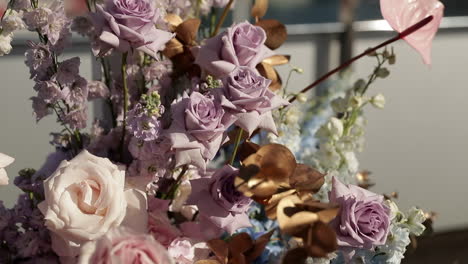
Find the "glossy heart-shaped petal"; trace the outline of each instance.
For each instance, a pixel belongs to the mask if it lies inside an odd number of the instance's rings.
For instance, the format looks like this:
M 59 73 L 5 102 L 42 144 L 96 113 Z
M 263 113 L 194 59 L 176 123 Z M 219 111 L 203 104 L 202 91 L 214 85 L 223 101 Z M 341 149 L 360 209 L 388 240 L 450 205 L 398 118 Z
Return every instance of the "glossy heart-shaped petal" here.
M 417 31 L 403 38 L 420 53 L 423 59 L 425 64 L 431 64 L 431 55 L 432 41 L 440 25 L 443 16 L 444 6 L 440 1 L 436 0 L 381 0 L 380 2 L 382 15 L 392 28 L 399 32 L 401 32 L 422 20 L 423 19 L 431 15 L 435 18 L 432 21 Z

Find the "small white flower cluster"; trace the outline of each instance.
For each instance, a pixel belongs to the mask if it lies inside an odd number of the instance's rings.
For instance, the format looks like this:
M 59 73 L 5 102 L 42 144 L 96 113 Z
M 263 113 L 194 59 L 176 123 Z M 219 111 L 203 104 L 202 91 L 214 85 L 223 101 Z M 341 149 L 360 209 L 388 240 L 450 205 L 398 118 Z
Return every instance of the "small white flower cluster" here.
M 12 49 L 11 43 L 13 39 L 14 31 L 20 30 L 25 28 L 25 25 L 22 19 L 22 11 L 18 12 L 12 9 L 7 9 L 3 19 L 1 22 L 0 47 L 0 57 L 10 53 Z
M 420 236 L 425 230 L 423 223 L 426 219 L 423 211 L 415 207 L 410 208 L 406 214 L 401 212 L 393 201 L 386 201 L 391 210 L 392 214 L 391 219 L 391 227 L 386 244 L 378 249 L 379 252 L 384 253 L 387 257 L 387 263 L 394 264 L 399 264 L 404 257 L 404 253 L 406 252 L 406 248 L 410 243 L 411 241 L 409 237 L 411 233 L 416 236 Z
M 267 138 L 267 143 L 275 143 L 284 145 L 288 147 L 293 153 L 298 153 L 301 149 L 301 126 L 303 118 L 302 111 L 298 107 L 294 106 L 290 106 L 285 110 L 281 110 L 275 111 L 273 116 L 277 125 L 278 135 L 272 133 L 268 133 Z

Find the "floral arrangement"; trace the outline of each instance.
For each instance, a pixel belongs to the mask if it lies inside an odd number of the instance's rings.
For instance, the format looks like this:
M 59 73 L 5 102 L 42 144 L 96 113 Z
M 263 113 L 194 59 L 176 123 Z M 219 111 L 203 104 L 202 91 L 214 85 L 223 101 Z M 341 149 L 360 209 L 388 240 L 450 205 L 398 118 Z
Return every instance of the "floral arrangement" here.
M 367 171 L 360 171 L 356 155 L 363 147 L 366 107 L 384 108 L 385 99 L 382 94 L 368 96 L 370 85 L 391 74 L 387 67 L 396 63 L 396 54 L 388 45 L 403 38 L 421 54 L 425 63 L 429 64 L 431 44 L 443 15 L 443 6 L 438 0 L 380 0 L 383 16 L 398 33 L 395 37 L 357 56 L 300 91 L 289 92 L 288 88 L 292 75 L 304 73 L 299 67 L 292 67 L 284 84 L 275 67 L 289 64 L 290 57 L 275 52 L 287 39 L 286 27 L 277 20 L 263 19 L 268 7 L 268 0 L 254 0 L 252 11 L 253 24 L 247 21 L 222 28 L 227 15 L 234 6 L 234 0 L 10 0 L 4 8 L 1 24 L 0 51 L 2 55 L 9 54 L 15 31 L 25 29 L 37 33 L 38 39 L 29 42 L 25 62 L 37 93 L 31 100 L 36 121 L 53 114 L 64 130 L 52 133 L 54 150 L 40 169 L 22 169 L 13 182 L 23 191 L 14 208 L 7 208 L 0 202 L 0 263 L 195 263 L 199 264 L 288 263 L 400 263 L 412 237 L 422 235 L 429 220 L 426 213 L 415 207 L 402 213 L 395 203 L 395 195 L 380 195 L 368 190 L 373 185 Z M 64 58 L 63 53 L 69 46 L 72 32 L 87 37 L 103 77 L 90 81 L 80 75 L 80 57 Z M 374 71 L 366 78 L 353 82 L 351 73 L 342 70 L 363 56 L 378 61 Z M 108 108 L 105 119 L 90 122 L 87 108 L 92 100 Z M 315 96 L 307 92 L 339 71 L 341 76 L 330 82 L 326 92 Z M 0 184 L 8 185 L 5 168 L 15 159 L 0 153 Z

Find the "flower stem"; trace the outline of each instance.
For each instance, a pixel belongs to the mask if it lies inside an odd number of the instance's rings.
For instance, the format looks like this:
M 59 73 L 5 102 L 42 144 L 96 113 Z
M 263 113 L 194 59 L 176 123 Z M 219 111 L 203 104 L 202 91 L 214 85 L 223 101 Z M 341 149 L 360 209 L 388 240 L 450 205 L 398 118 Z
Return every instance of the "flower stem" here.
M 234 1 L 235 0 L 230 0 L 224 9 L 222 14 L 215 28 L 215 29 L 212 34 L 212 37 L 216 36 L 219 32 L 219 31 L 225 20 Z
M 238 149 L 239 148 L 243 133 L 243 129 L 241 128 L 240 127 L 236 137 L 235 145 L 232 156 L 231 157 L 230 161 L 230 165 L 233 165 L 235 161 L 235 159 L 237 155 Z
M 399 40 L 404 38 L 420 29 L 432 21 L 434 17 L 431 15 L 422 20 L 403 31 L 396 36 L 372 48 L 367 50 L 360 54 L 352 58 L 323 76 L 316 81 L 299 92 L 298 94 L 307 92 L 308 91 L 329 78 L 331 76 L 341 71 L 356 61 L 365 56 L 374 52 L 379 49 Z M 291 103 L 297 99 L 297 94 L 288 101 Z
M 122 135 L 120 143 L 120 154 L 121 159 L 123 158 L 124 154 L 124 145 L 126 133 L 127 120 L 128 102 L 128 93 L 127 76 L 126 72 L 127 66 L 127 60 L 128 52 L 126 52 L 122 54 L 122 62 L 121 71 L 123 82 L 123 114 L 122 131 Z

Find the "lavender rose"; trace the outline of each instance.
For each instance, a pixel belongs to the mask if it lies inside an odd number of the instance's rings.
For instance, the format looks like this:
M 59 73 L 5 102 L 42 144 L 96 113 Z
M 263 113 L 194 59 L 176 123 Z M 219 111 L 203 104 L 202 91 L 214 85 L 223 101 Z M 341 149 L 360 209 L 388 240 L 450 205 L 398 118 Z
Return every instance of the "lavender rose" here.
M 235 124 L 247 131 L 251 134 L 258 126 L 276 134 L 276 127 L 270 110 L 290 104 L 287 101 L 276 95 L 272 91 L 268 89 L 271 81 L 261 76 L 250 68 L 241 66 L 236 68 L 224 81 L 222 104 L 229 112 L 236 116 L 237 120 Z
M 234 123 L 235 119 L 232 115 L 226 114 L 220 104 L 219 100 L 215 96 L 210 94 L 204 95 L 198 92 L 194 92 L 189 96 L 185 94 L 179 101 L 172 104 L 171 108 L 173 121 L 168 131 L 167 136 L 172 142 L 172 147 L 176 153 L 176 166 L 187 164 L 192 164 L 204 170 L 206 161 L 213 159 L 221 145 L 226 142 L 227 138 L 225 131 L 230 125 Z
M 266 33 L 262 28 L 253 25 L 248 22 L 243 22 L 228 28 L 226 32 L 206 41 L 206 45 L 193 49 L 196 56 L 195 62 L 212 75 L 219 78 L 228 74 L 234 70 L 238 66 L 246 66 L 253 69 L 264 59 L 273 55 L 274 53 L 264 45 L 266 38 Z
M 391 211 L 384 203 L 384 197 L 368 191 L 359 187 L 352 185 L 346 186 L 335 178 L 333 178 L 332 189 L 329 195 L 330 202 L 339 204 L 341 209 L 339 214 L 332 224 L 335 228 L 337 235 L 338 245 L 345 247 L 371 249 L 375 246 L 384 245 L 386 241 L 390 225 L 390 215 Z
M 100 42 L 95 53 L 100 54 L 104 54 L 113 48 L 117 48 L 120 52 L 126 52 L 134 48 L 155 57 L 157 51 L 161 50 L 164 46 L 173 36 L 171 33 L 156 29 L 155 24 L 160 18 L 159 10 L 156 8 L 154 0 L 106 0 L 104 5 L 97 5 L 97 13 L 93 15 L 93 21 L 97 29 L 100 29 L 99 38 Z
M 250 226 L 248 215 L 246 213 L 252 200 L 235 189 L 234 180 L 239 171 L 230 165 L 226 165 L 213 174 L 210 178 L 206 177 L 197 179 L 191 181 L 192 189 L 192 193 L 187 202 L 187 204 L 197 205 L 201 214 L 206 216 L 217 226 L 231 233 L 241 228 Z

